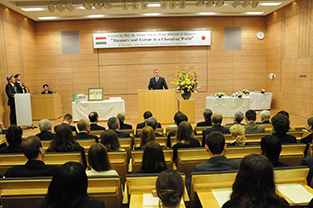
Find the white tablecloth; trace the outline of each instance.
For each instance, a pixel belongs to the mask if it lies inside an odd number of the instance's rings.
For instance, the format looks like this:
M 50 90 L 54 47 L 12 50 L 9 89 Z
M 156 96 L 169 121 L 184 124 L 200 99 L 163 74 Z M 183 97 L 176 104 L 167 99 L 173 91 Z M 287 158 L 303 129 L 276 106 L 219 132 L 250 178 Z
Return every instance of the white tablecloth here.
M 229 97 L 224 97 L 220 98 L 210 97 L 208 96 L 206 99 L 206 108 L 212 109 L 213 113 L 221 113 L 223 117 L 233 117 L 235 112 L 240 111 L 243 113 L 250 109 L 250 98 L 248 97 L 239 98 Z
M 263 93 L 265 94 L 252 92 L 249 94 L 250 100 L 250 109 L 256 110 L 260 110 L 271 109 L 271 107 L 272 93 Z
M 118 112 L 123 111 L 125 111 L 125 107 L 124 100 L 120 99 L 122 100 L 114 100 L 94 101 L 89 101 L 81 102 L 75 103 L 77 102 L 72 102 L 72 109 L 73 121 L 78 121 L 81 119 L 88 119 L 88 117 L 89 113 L 93 111 L 97 112 L 99 116 L 99 120 L 108 120 L 111 116 L 116 116 Z

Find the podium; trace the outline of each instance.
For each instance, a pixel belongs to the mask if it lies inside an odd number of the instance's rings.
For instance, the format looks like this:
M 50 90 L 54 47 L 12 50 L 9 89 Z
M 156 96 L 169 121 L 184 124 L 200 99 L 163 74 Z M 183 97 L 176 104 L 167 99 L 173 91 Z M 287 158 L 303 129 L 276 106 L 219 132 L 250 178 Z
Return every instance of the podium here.
M 50 119 L 56 119 L 62 116 L 61 100 L 61 96 L 57 93 L 53 94 L 48 94 L 32 95 L 31 98 L 31 106 L 33 110 L 32 113 L 33 120 Z
M 176 106 L 177 108 L 176 99 L 176 90 L 174 89 L 170 89 L 168 90 L 138 90 L 138 110 L 139 122 L 143 122 L 143 115 L 145 111 L 151 111 L 154 117 L 161 123 L 173 123 L 174 121 L 174 115 L 176 112 Z
M 30 99 L 30 93 L 24 93 L 20 94 L 14 94 L 15 108 L 16 113 L 16 117 L 17 125 L 20 126 L 27 126 L 32 125 L 32 109 Z

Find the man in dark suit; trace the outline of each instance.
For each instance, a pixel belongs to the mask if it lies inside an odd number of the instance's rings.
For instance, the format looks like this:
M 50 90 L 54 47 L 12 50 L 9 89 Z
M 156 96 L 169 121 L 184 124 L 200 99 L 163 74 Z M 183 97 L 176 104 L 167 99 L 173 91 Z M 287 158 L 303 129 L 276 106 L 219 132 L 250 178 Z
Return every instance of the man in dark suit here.
M 17 92 L 17 89 L 15 85 L 15 79 L 13 75 L 10 75 L 6 77 L 8 82 L 5 89 L 8 99 L 8 106 L 10 106 L 10 121 L 11 125 L 13 124 L 17 124 L 16 118 L 15 103 L 14 98 L 14 94 L 18 93 Z
M 16 81 L 15 83 L 14 83 L 17 89 L 17 93 L 27 93 L 27 88 L 24 83 L 21 82 L 22 79 L 20 74 L 16 74 L 14 77 Z
M 239 161 L 234 160 L 230 159 L 227 159 L 223 154 L 226 148 L 225 139 L 225 138 L 222 133 L 214 131 L 207 135 L 207 137 L 205 141 L 205 148 L 206 150 L 209 154 L 210 158 L 208 161 L 195 165 L 194 170 L 194 172 L 213 171 L 220 171 L 237 170 L 239 167 Z
M 120 120 L 119 121 L 120 129 L 132 129 L 132 125 L 128 124 L 126 124 L 124 123 L 126 116 L 125 112 L 122 111 L 118 113 L 116 117 Z
M 176 113 L 176 115 L 174 117 L 175 124 L 177 125 L 177 128 L 181 122 L 184 121 L 188 121 L 188 117 L 184 114 L 180 112 L 181 113 Z M 167 138 L 167 147 L 171 148 L 171 137 L 174 137 L 176 134 L 177 130 L 173 131 L 172 131 L 168 133 Z
M 63 118 L 63 123 L 68 124 L 70 127 L 72 131 L 76 132 L 77 135 L 77 131 L 75 126 L 70 125 L 72 121 L 72 115 L 70 114 L 66 114 Z M 58 125 L 54 127 L 54 131 L 56 132 L 57 128 L 61 125 Z
M 53 94 L 53 92 L 51 91 L 49 91 L 49 87 L 48 84 L 44 84 L 43 87 L 44 91 L 40 93 L 43 94 Z
M 151 117 L 146 120 L 146 125 L 152 127 L 154 131 L 155 131 L 158 124 L 157 119 L 155 117 Z M 164 136 L 158 133 L 155 133 L 155 136 L 158 137 L 164 137 Z M 141 133 L 135 136 L 138 138 L 142 137 L 141 136 Z
M 75 139 L 77 140 L 90 139 L 94 139 L 96 143 L 97 141 L 98 143 L 99 139 L 97 136 L 89 134 L 90 130 L 90 126 L 89 122 L 85 119 L 82 119 L 78 121 L 77 126 L 79 130 L 79 132 L 76 136 L 75 134 Z
M 90 126 L 90 131 L 101 131 L 103 130 L 104 132 L 105 128 L 106 127 L 103 127 L 97 124 L 98 122 L 98 116 L 97 112 L 91 112 L 89 115 L 89 119 L 91 123 Z
M 262 155 L 266 156 L 270 161 L 272 163 L 273 167 L 287 167 L 288 165 L 287 163 L 283 163 L 279 161 L 279 156 L 281 152 L 282 148 L 281 142 L 280 142 L 279 138 L 273 135 L 267 135 L 261 139 L 261 145 Z
M 212 122 L 212 128 L 208 128 L 203 130 L 202 133 L 203 136 L 202 143 L 203 148 L 205 145 L 205 139 L 208 134 L 214 131 L 221 132 L 219 133 L 226 134 L 230 134 L 230 133 L 229 129 L 222 126 L 221 125 L 223 118 L 221 114 L 219 113 L 214 113 L 211 118 Z
M 8 169 L 5 175 L 6 178 L 11 177 L 28 177 L 49 176 L 53 176 L 55 172 L 58 168 L 60 166 L 54 165 L 46 165 L 43 161 L 42 159 L 45 153 L 41 140 L 37 137 L 35 136 L 31 136 L 26 138 L 22 141 L 22 142 L 21 146 L 23 150 L 24 155 L 28 158 L 28 162 L 24 165 L 17 165 L 12 167 Z
M 265 127 L 262 125 L 257 125 L 255 122 L 256 118 L 256 114 L 254 110 L 248 110 L 245 115 L 246 124 L 244 125 L 245 129 L 245 133 L 247 134 L 264 133 L 265 131 Z
M 49 141 L 53 140 L 53 139 L 55 135 L 56 134 L 51 133 L 52 129 L 52 124 L 50 120 L 46 119 L 42 119 L 39 123 L 38 125 L 41 132 L 35 135 L 41 139 L 39 140 L 45 141 L 45 140 Z
M 205 121 L 197 123 L 196 125 L 197 127 L 200 126 L 212 126 L 211 120 L 212 112 L 210 109 L 205 109 L 203 113 L 203 116 Z
M 120 130 L 120 128 L 119 121 L 117 117 L 111 117 L 110 119 L 109 117 L 107 124 L 108 122 L 108 127 L 116 132 L 118 137 L 121 138 L 129 138 L 131 137 L 129 133 L 127 132 L 118 131 Z
M 154 71 L 154 77 L 150 79 L 150 81 L 148 87 L 149 90 L 163 89 L 163 86 L 165 89 L 169 89 L 168 88 L 167 84 L 164 78 L 159 76 L 159 71 L 160 70 L 156 69 Z
M 263 110 L 260 114 L 261 122 L 256 122 L 256 124 L 271 124 L 270 119 L 270 111 L 266 110 Z
M 234 122 L 233 123 L 229 123 L 224 126 L 231 126 L 237 124 L 245 125 L 240 122 L 244 119 L 244 114 L 242 112 L 238 111 L 237 111 L 234 116 L 233 119 Z
M 145 111 L 143 115 L 143 116 L 145 120 L 144 122 L 140 123 L 138 123 L 136 129 L 141 129 L 145 127 L 146 125 L 146 120 L 151 117 L 153 116 L 151 112 L 149 111 Z M 160 123 L 158 123 L 156 128 L 162 128 Z

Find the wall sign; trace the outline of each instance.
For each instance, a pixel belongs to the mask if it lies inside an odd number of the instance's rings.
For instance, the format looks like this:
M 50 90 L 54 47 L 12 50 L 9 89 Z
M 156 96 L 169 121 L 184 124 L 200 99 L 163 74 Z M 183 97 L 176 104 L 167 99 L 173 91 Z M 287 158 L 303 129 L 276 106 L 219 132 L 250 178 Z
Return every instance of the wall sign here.
M 106 33 L 97 33 L 93 34 L 93 38 L 94 48 L 113 48 L 136 47 L 146 47 L 181 46 L 204 46 L 211 45 L 211 31 L 205 30 L 207 31 L 170 31 L 148 32 L 128 32 Z

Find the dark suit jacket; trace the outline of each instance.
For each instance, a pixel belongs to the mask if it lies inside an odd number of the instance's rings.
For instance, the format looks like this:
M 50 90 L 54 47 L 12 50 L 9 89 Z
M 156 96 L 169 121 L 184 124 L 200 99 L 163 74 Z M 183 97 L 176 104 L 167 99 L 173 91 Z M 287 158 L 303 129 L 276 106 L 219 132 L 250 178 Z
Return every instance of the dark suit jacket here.
M 274 135 L 278 137 L 281 142 L 281 144 L 292 143 L 297 143 L 297 140 L 295 136 L 287 134 L 283 135 L 279 135 L 279 134 L 274 133 L 271 135 Z
M 14 105 L 14 97 L 13 97 L 15 93 L 18 93 L 14 90 L 16 89 L 9 83 L 7 83 L 6 88 L 5 88 L 8 99 L 8 106 Z
M 0 153 L 23 153 L 23 150 L 20 148 L 19 148 L 8 146 L 5 145 L 4 147 L 0 149 Z
M 239 161 L 228 159 L 224 156 L 219 156 L 215 157 L 211 157 L 208 161 L 195 165 L 194 170 L 194 172 L 213 171 L 222 171 L 233 170 L 237 170 L 239 167 Z
M 74 131 L 75 131 L 77 135 L 77 132 L 78 134 L 76 127 L 68 124 L 71 128 L 73 132 Z M 54 127 L 54 132 L 56 132 L 57 128 L 61 125 L 58 125 Z M 67 124 L 67 123 L 66 122 L 66 124 Z
M 53 140 L 53 139 L 55 135 L 55 134 L 52 133 L 48 131 L 43 130 L 45 131 L 43 131 L 40 133 L 36 134 L 36 137 L 37 135 L 40 139 L 41 140 L 43 141 L 48 140 Z
M 101 200 L 87 200 L 83 205 L 84 208 L 105 208 L 104 202 Z M 41 200 L 39 201 L 38 201 L 34 204 L 32 208 L 52 208 L 53 206 L 53 204 L 47 204 L 45 200 Z
M 301 139 L 301 141 L 300 139 L 301 143 L 306 143 L 304 144 L 312 143 L 313 135 L 313 133 L 310 134 L 306 137 Z
M 132 129 L 132 125 L 123 123 L 120 123 L 120 129 Z
M 28 160 L 28 162 L 24 165 L 19 165 L 13 166 L 7 170 L 6 175 L 5 173 L 6 178 L 9 177 L 29 177 L 48 176 L 53 176 L 55 172 L 58 168 L 60 166 L 56 165 L 44 165 L 46 164 L 42 161 L 36 160 Z
M 141 129 L 145 127 L 145 122 L 141 122 L 143 123 L 138 123 L 136 129 Z M 160 123 L 158 123 L 156 128 L 162 128 Z
M 118 138 L 130 138 L 131 137 L 129 133 L 127 132 L 125 132 L 114 130 L 117 134 Z
M 206 135 L 207 135 L 212 132 L 215 131 L 217 131 L 223 134 L 230 134 L 230 132 L 228 128 L 223 127 L 219 124 L 212 126 L 212 128 L 208 128 L 203 130 L 202 133 L 203 136 L 202 143 L 203 148 L 205 145 L 205 141 Z
M 53 92 L 48 90 L 48 93 L 45 93 L 45 91 L 41 92 L 41 94 L 53 94 Z
M 196 139 L 194 139 L 190 141 L 190 144 L 178 143 L 174 144 L 172 150 L 173 148 L 173 160 L 175 163 L 177 159 L 177 155 L 178 149 L 184 148 L 199 147 L 200 147 L 200 142 Z
M 105 128 L 106 127 L 99 126 L 99 125 L 95 123 L 91 123 L 90 126 L 90 131 L 96 131 L 103 130 L 104 132 Z
M 266 120 L 262 122 L 256 122 L 256 124 L 271 124 L 269 120 Z
M 154 76 L 152 79 L 151 77 L 148 88 L 149 90 L 154 89 L 152 90 L 159 89 L 163 89 L 163 85 L 165 89 L 169 89 L 168 88 L 167 84 L 164 78 L 163 77 L 159 77 L 159 79 L 157 83 Z
M 75 138 L 77 140 L 90 139 L 94 139 L 96 143 L 97 142 L 98 142 L 99 139 L 100 138 L 94 135 L 89 134 L 86 132 L 80 132 L 79 134 L 75 135 L 74 139 Z
M 250 122 L 244 125 L 245 130 L 245 134 L 251 134 L 260 133 L 264 133 L 265 131 L 265 127 L 262 125 L 257 125 L 256 123 Z
M 212 126 L 211 120 L 206 121 L 200 122 L 196 124 L 197 128 L 199 126 Z
M 15 85 L 17 89 L 17 93 L 27 93 L 27 91 L 26 87 L 24 83 L 20 83 L 16 82 L 13 84 Z M 23 88 L 21 86 L 22 84 Z
M 237 122 L 225 124 L 225 126 L 232 126 L 236 124 L 238 124 L 245 125 L 241 123 L 240 123 L 236 121 Z

